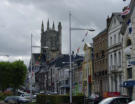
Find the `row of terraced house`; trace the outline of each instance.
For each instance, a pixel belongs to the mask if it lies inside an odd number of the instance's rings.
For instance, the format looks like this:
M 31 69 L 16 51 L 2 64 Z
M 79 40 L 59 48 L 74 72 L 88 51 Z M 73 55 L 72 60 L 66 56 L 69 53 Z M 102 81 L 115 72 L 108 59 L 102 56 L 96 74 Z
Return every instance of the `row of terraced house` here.
M 76 53 L 72 52 L 72 85 L 73 95 L 82 94 L 88 97 L 92 94 L 97 94 L 103 96 L 108 96 L 127 95 L 135 99 L 135 41 L 135 0 L 131 0 L 129 7 L 131 11 L 127 14 L 123 15 L 119 12 L 112 13 L 112 15 L 107 17 L 106 22 L 106 28 L 98 34 L 93 39 L 93 43 L 85 43 L 83 47 L 84 55 L 74 54 Z M 62 26 L 59 21 L 58 28 L 58 32 L 55 28 L 54 22 L 51 29 L 48 19 L 46 31 L 44 27 L 43 21 L 41 28 L 41 47 L 47 46 L 50 48 L 46 49 L 41 48 L 41 53 L 33 53 L 32 58 L 30 65 L 32 62 L 32 68 L 34 73 L 33 84 L 33 90 L 38 91 L 50 92 L 60 94 L 69 94 L 69 88 L 70 90 L 69 81 L 69 54 L 62 54 L 61 51 L 62 41 L 61 43 L 62 31 Z M 123 11 L 124 11 L 128 8 L 124 6 Z

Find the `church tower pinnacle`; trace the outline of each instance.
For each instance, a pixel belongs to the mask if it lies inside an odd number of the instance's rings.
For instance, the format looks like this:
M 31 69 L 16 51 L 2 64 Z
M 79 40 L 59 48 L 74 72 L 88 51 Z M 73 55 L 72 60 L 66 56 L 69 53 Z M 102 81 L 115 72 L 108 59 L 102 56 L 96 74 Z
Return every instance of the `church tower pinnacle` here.
M 53 21 L 52 31 L 53 30 L 55 30 L 55 26 Z
M 61 22 L 59 22 L 58 27 L 58 31 L 61 31 L 62 27 Z
M 44 26 L 43 21 L 42 19 L 41 31 L 42 34 L 44 31 Z
M 47 26 L 47 30 L 49 30 L 49 20 L 48 18 Z

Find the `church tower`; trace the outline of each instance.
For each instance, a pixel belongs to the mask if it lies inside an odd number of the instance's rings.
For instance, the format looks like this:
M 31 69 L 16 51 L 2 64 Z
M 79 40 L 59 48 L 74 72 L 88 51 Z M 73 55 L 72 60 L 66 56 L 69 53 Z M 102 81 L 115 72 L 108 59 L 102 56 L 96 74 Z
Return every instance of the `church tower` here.
M 41 53 L 46 54 L 46 60 L 49 61 L 55 58 L 59 55 L 61 54 L 61 42 L 62 30 L 62 26 L 60 21 L 58 25 L 58 30 L 55 30 L 55 25 L 53 21 L 52 29 L 49 25 L 51 24 L 49 24 L 49 20 L 48 19 L 46 31 L 44 31 L 44 25 L 42 20 L 41 31 L 41 47 L 49 47 L 45 49 L 43 48 L 41 48 Z

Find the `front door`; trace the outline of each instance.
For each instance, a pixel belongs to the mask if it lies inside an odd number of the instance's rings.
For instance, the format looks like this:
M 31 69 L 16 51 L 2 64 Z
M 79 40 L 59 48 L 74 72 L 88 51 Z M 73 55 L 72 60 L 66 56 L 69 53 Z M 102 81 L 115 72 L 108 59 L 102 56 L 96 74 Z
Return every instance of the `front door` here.
M 132 98 L 133 92 L 133 87 L 128 87 L 127 89 L 127 93 L 130 98 Z

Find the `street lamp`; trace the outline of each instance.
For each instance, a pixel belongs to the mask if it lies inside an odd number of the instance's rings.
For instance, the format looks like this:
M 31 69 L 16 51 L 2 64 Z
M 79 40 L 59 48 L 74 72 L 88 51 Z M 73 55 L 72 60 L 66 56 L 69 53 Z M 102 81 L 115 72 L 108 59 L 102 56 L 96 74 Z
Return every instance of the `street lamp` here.
M 33 61 L 32 56 L 32 48 L 42 48 L 47 49 L 48 47 L 47 46 L 43 47 L 39 46 L 32 46 L 32 33 L 31 36 L 31 64 L 30 77 L 30 99 L 32 102 L 32 59 Z
M 69 68 L 70 72 L 69 70 L 70 74 L 69 76 L 70 78 L 70 104 L 72 104 L 72 68 L 71 63 L 72 65 L 71 58 L 71 31 L 74 30 L 87 30 L 92 32 L 96 30 L 92 29 L 88 29 L 80 28 L 72 28 L 71 25 L 71 11 L 69 14 L 69 65 L 70 67 Z

